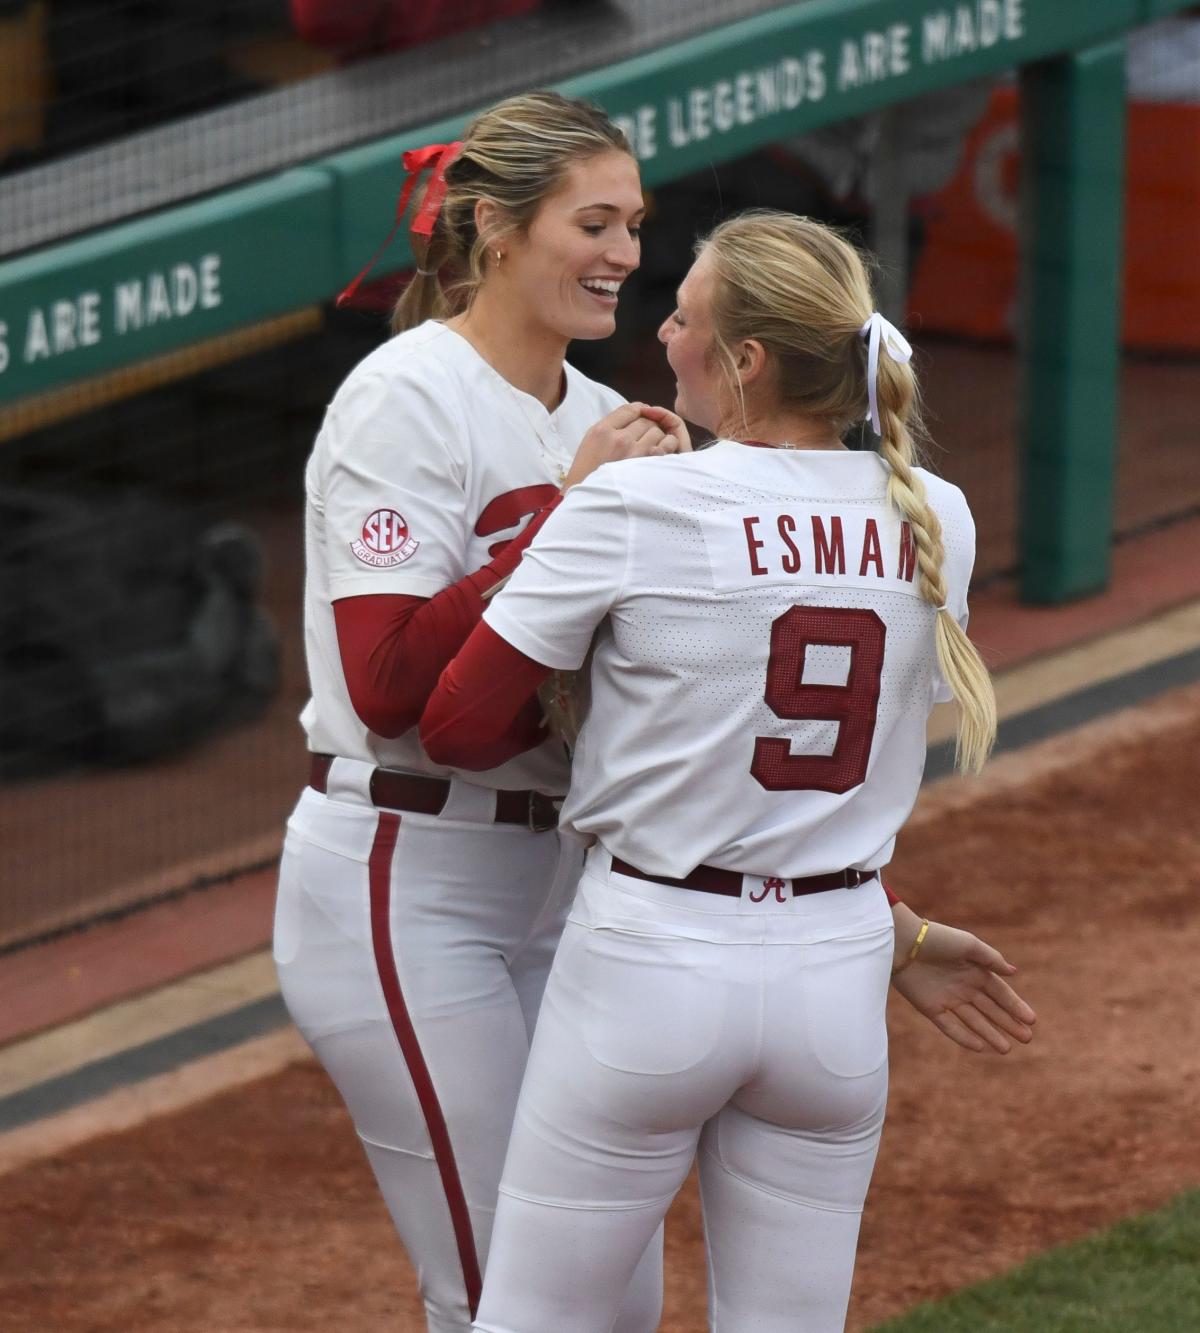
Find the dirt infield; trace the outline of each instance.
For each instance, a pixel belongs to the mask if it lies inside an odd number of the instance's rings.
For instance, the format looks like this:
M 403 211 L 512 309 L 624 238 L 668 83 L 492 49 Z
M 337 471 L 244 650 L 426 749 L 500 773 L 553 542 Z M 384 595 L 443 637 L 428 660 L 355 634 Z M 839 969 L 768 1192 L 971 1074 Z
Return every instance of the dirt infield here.
M 1200 824 L 1194 813 L 1200 781 L 1200 686 L 1028 751 L 1002 758 L 974 790 L 947 783 L 927 794 L 902 840 L 891 880 L 917 908 L 976 928 L 1022 966 L 1020 986 L 1040 1012 L 1036 1043 L 1003 1059 L 968 1056 L 896 1001 L 892 1014 L 893 1084 L 887 1129 L 864 1223 L 850 1327 L 858 1331 L 925 1298 L 935 1297 L 1200 1183 L 1200 1150 L 1193 1132 L 1200 1103 L 1200 1014 L 1195 1003 L 1195 959 L 1200 953 Z M 240 1333 L 252 1330 L 421 1330 L 413 1284 L 349 1126 L 323 1074 L 307 1060 L 231 1091 L 11 1171 L 0 1187 L 0 1327 L 18 1333 Z M 669 1218 L 666 1331 L 694 1333 L 704 1327 L 703 1257 L 695 1192 L 689 1185 Z

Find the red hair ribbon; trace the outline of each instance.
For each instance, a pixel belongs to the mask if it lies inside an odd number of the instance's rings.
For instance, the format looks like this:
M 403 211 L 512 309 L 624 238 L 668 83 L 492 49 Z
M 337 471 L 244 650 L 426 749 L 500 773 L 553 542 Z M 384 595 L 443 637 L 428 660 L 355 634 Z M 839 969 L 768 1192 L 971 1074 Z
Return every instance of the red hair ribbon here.
M 402 159 L 407 178 L 398 198 L 393 225 L 384 241 L 366 265 L 354 279 L 337 297 L 336 305 L 340 308 L 352 300 L 363 280 L 390 244 L 401 224 L 415 185 L 422 171 L 432 165 L 433 172 L 420 207 L 410 226 L 410 231 L 427 237 L 431 235 L 447 191 L 445 172 L 462 149 L 462 141 L 455 141 L 449 144 L 432 144 L 418 149 L 405 151 Z

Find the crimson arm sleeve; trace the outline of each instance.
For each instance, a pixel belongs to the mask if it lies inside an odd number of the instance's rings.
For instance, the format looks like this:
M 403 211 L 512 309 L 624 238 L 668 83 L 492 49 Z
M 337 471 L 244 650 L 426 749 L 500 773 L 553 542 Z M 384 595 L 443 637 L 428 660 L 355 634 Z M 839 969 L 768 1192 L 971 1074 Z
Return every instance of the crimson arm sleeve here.
M 898 897 L 883 881 L 881 876 L 880 881 L 885 893 L 890 908 L 893 907 L 902 901 Z
M 352 705 L 362 723 L 377 735 L 393 739 L 416 725 L 441 673 L 481 619 L 486 603 L 483 596 L 514 571 L 523 553 L 555 507 L 557 500 L 534 516 L 522 532 L 489 563 L 428 599 L 396 594 L 370 594 L 338 599 L 333 605 L 341 663 Z
M 420 721 L 420 739 L 434 763 L 470 770 L 493 768 L 522 751 L 511 749 L 521 735 L 521 712 L 527 708 L 541 683 L 552 673 L 550 668 L 524 655 L 483 622 L 477 624 L 462 649 L 443 672 Z

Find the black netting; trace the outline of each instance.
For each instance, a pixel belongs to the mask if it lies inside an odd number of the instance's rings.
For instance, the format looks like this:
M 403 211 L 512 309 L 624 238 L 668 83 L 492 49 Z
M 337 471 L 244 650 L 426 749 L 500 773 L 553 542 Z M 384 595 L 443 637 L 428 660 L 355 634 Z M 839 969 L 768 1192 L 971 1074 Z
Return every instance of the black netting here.
M 351 365 L 385 335 L 384 316 L 320 306 L 269 322 L 250 343 L 206 345 L 155 371 L 59 391 L 22 418 L 0 412 L 0 793 L 0 946 L 272 859 L 302 776 L 304 743 L 296 717 L 306 697 L 301 628 L 303 466 L 326 401 Z M 285 3 L 76 3 L 0 3 L 1 107 L 0 243 L 9 253 L 298 162 L 769 7 L 753 1 L 548 3 L 437 39 L 423 54 L 301 40 Z M 652 190 L 641 272 L 625 287 L 617 336 L 572 350 L 580 367 L 633 398 L 670 402 L 674 387 L 655 339 L 700 230 L 748 204 L 788 208 L 840 222 L 885 256 L 881 301 L 913 330 L 935 444 L 931 464 L 966 490 L 979 524 L 978 581 L 1010 577 L 1017 565 L 1016 506 L 1020 384 L 1012 333 L 1015 322 L 1019 168 L 1016 80 L 1000 79 L 957 89 L 776 144 Z M 1145 30 L 1132 41 L 1118 531 L 1129 537 L 1200 509 L 1200 459 L 1194 418 L 1200 387 L 1195 231 L 1200 200 L 1200 22 L 1180 19 Z M 37 60 L 58 62 L 54 81 L 38 72 Z

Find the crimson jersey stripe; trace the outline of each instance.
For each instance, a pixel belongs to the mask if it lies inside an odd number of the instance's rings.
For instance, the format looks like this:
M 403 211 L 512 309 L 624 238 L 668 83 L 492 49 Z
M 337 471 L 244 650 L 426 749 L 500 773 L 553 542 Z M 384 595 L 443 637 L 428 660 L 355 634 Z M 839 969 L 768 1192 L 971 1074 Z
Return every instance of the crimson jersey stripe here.
M 376 963 L 392 1025 L 403 1054 L 422 1109 L 450 1212 L 472 1320 L 477 1311 L 481 1288 L 480 1270 L 468 1211 L 445 1119 L 400 986 L 390 934 L 391 864 L 401 822 L 399 815 L 381 812 L 369 860 L 370 907 L 372 936 Z

